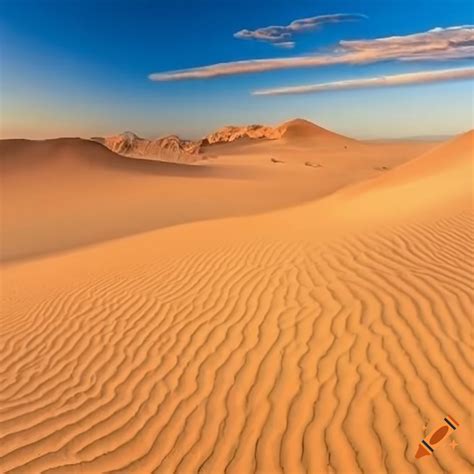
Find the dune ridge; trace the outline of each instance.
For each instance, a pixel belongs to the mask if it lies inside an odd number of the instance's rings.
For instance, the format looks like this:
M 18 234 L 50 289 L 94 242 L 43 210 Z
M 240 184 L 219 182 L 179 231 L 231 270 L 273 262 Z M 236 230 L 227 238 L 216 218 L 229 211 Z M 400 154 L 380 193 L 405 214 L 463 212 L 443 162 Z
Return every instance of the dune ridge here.
M 381 177 L 313 203 L 268 214 L 187 224 L 7 266 L 2 273 L 2 329 L 6 337 L 0 341 L 2 384 L 0 388 L 0 469 L 6 472 L 160 472 L 164 473 L 321 472 L 471 472 L 473 467 L 473 342 L 472 338 L 474 219 L 472 208 L 472 176 L 457 180 L 472 164 L 472 151 L 462 137 L 411 163 L 420 173 L 406 186 L 404 171 L 393 170 Z M 430 457 L 414 460 L 418 443 L 448 414 L 461 422 L 455 451 L 445 443 Z M 436 191 L 454 175 L 444 162 L 461 151 L 464 155 L 455 171 L 456 181 L 444 191 L 427 196 L 426 189 Z M 357 226 L 348 216 L 355 210 L 368 221 Z M 429 168 L 438 158 L 442 163 L 433 178 Z

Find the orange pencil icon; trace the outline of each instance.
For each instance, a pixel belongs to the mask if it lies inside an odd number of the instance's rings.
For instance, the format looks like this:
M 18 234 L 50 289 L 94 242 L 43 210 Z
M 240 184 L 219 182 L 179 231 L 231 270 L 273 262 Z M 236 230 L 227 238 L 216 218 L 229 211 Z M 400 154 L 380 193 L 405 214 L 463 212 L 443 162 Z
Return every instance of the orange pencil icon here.
M 440 427 L 435 430 L 428 436 L 422 440 L 418 447 L 415 457 L 418 459 L 424 456 L 430 455 L 434 450 L 435 445 L 439 444 L 443 439 L 445 439 L 450 432 L 456 430 L 459 425 L 459 423 L 450 416 L 446 416 L 444 419 L 444 424 Z

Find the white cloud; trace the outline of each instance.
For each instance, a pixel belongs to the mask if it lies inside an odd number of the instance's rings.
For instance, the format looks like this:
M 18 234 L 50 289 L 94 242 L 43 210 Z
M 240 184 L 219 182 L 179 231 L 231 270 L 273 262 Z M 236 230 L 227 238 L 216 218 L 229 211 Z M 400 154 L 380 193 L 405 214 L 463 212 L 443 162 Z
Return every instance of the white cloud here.
M 364 15 L 356 14 L 331 14 L 329 15 L 323 15 L 295 20 L 288 25 L 282 26 L 271 26 L 259 28 L 255 30 L 244 29 L 234 34 L 234 38 L 268 42 L 276 46 L 290 47 L 289 44 L 294 46 L 294 42 L 290 41 L 293 37 L 293 35 L 314 30 L 325 24 L 332 23 L 337 23 L 351 21 L 355 21 L 368 18 Z
M 295 44 L 295 42 L 291 41 L 287 41 L 285 42 L 275 43 L 274 46 L 282 48 L 289 49 L 294 48 Z
M 450 69 L 401 74 L 395 75 L 381 76 L 351 80 L 337 81 L 326 83 L 304 85 L 258 90 L 252 93 L 253 95 L 266 96 L 282 95 L 305 94 L 328 91 L 366 88 L 389 87 L 416 84 L 421 84 L 470 79 L 474 79 L 474 68 L 465 68 L 461 69 Z
M 247 73 L 254 73 L 274 70 L 324 66 L 338 64 L 356 64 L 371 63 L 388 60 L 410 61 L 419 60 L 446 60 L 474 58 L 474 28 L 471 24 L 446 28 L 436 28 L 425 32 L 403 36 L 395 36 L 368 40 L 342 41 L 330 54 L 319 54 L 304 56 L 250 60 L 222 63 L 175 71 L 150 74 L 149 78 L 154 81 L 171 81 L 189 79 L 205 79 Z

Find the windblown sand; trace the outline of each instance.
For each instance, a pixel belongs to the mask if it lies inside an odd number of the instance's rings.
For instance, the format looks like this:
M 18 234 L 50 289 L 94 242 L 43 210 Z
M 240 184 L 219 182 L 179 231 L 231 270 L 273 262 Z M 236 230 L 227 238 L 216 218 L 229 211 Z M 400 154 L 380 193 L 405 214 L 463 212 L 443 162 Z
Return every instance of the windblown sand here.
M 102 200 L 100 188 L 91 187 L 91 194 L 71 197 L 72 213 L 64 223 L 68 202 L 57 202 L 57 247 L 49 245 L 52 236 L 39 225 L 40 245 L 35 240 L 36 221 L 6 228 L 14 236 L 34 230 L 16 243 L 12 236 L 4 245 L 7 257 L 2 269 L 0 468 L 5 472 L 43 472 L 278 473 L 382 473 L 467 473 L 473 470 L 473 261 L 474 217 L 472 210 L 472 131 L 390 171 L 374 171 L 374 165 L 394 166 L 404 161 L 396 153 L 381 160 L 359 146 L 352 156 L 342 150 L 310 159 L 323 161 L 323 170 L 338 166 L 344 178 L 327 185 L 328 178 L 313 177 L 321 169 L 303 165 L 310 157 L 285 148 L 273 154 L 285 163 L 273 163 L 252 149 L 245 166 L 255 168 L 242 194 L 245 214 L 259 212 L 245 192 L 262 193 L 267 213 L 233 218 L 229 199 L 215 207 L 204 201 L 206 222 L 191 222 L 202 217 L 187 213 L 177 225 L 135 235 L 130 234 L 162 221 L 164 215 L 156 200 L 140 213 L 153 188 L 147 173 L 140 193 L 138 176 L 131 178 L 139 203 L 121 210 L 123 221 L 138 219 L 131 209 L 148 217 L 137 226 L 109 227 L 120 214 L 114 214 L 103 226 L 84 211 L 96 198 L 99 213 L 113 209 L 113 198 L 126 205 L 116 186 L 107 189 Z M 461 423 L 453 438 L 460 444 L 454 450 L 446 439 L 431 456 L 416 460 L 414 455 L 422 438 L 439 425 L 447 414 Z M 192 182 L 201 190 L 216 185 L 206 196 L 218 196 L 239 186 L 221 174 L 217 184 L 207 176 L 184 176 L 180 168 L 171 170 L 187 200 Z M 92 229 L 84 239 L 72 240 L 76 211 Z M 212 164 L 224 174 L 236 167 L 234 150 Z M 12 211 L 8 199 L 21 199 L 6 183 L 4 214 Z M 277 189 L 298 194 L 294 200 L 271 200 Z M 128 168 L 116 171 L 117 183 L 133 174 Z M 30 170 L 27 178 L 44 192 L 44 186 Z M 47 172 L 37 163 L 50 188 L 68 183 L 48 181 Z M 31 195 L 36 212 L 45 204 Z M 269 167 L 272 178 L 258 178 Z M 23 202 L 23 216 L 34 212 Z M 173 209 L 178 197 L 164 202 Z M 111 174 L 109 162 L 101 170 Z M 199 208 L 200 200 L 186 204 Z

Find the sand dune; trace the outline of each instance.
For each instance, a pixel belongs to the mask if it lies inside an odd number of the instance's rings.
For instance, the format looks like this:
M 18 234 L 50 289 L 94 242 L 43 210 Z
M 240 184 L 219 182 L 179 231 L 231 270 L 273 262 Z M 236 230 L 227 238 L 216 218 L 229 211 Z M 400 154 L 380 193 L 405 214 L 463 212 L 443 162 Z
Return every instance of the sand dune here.
M 6 472 L 148 472 L 175 473 L 319 472 L 467 473 L 473 470 L 473 342 L 472 337 L 474 216 L 472 212 L 472 132 L 363 184 L 356 184 L 318 201 L 262 215 L 190 223 L 41 258 L 4 265 L 2 277 L 2 317 L 0 411 L 0 469 Z M 431 456 L 415 460 L 418 442 L 448 415 L 461 422 L 454 451 L 446 441 Z
M 353 142 L 354 140 L 339 134 L 335 133 L 304 119 L 294 119 L 283 124 L 278 127 L 281 137 L 287 140 L 302 139 L 316 139 L 320 140 L 337 139 L 347 142 Z
M 377 179 L 348 188 L 342 192 L 343 198 L 350 201 L 349 206 L 344 206 L 345 212 L 355 212 L 359 205 L 364 205 L 367 209 L 360 222 L 366 219 L 373 220 L 375 216 L 396 220 L 407 218 L 422 220 L 432 217 L 426 210 L 428 205 L 434 215 L 455 205 L 459 206 L 472 207 L 472 199 L 474 171 L 474 131 L 470 131 L 444 144 L 442 144 L 416 159 L 404 164 L 390 172 L 377 177 Z M 370 201 L 371 205 L 365 204 L 366 199 Z
M 0 140 L 1 217 L 3 236 L 1 244 L 1 257 L 5 261 L 67 249 L 190 221 L 263 212 L 301 203 L 330 193 L 348 184 L 379 174 L 376 168 L 381 164 L 395 166 L 419 153 L 421 147 L 410 143 L 395 146 L 380 144 L 371 146 L 360 144 L 349 149 L 322 139 L 318 147 L 287 144 L 280 141 L 260 143 L 249 150 L 236 149 L 232 143 L 219 146 L 216 157 L 190 165 L 131 159 L 115 154 L 96 142 L 78 139 L 60 139 L 41 142 L 22 140 Z M 303 164 L 307 162 L 323 164 L 317 174 Z M 275 165 L 272 158 L 283 161 L 284 166 Z M 422 144 L 423 150 L 433 145 Z
M 418 158 L 407 163 L 385 177 L 380 181 L 384 184 L 390 182 L 405 183 L 409 181 L 413 181 L 431 176 L 455 172 L 462 175 L 467 179 L 471 178 L 469 171 L 472 170 L 474 141 L 474 130 L 471 130 L 433 149 L 428 153 L 424 154 Z M 463 173 L 458 173 L 461 168 L 464 168 Z M 453 184 L 450 180 L 446 185 Z
M 142 160 L 133 160 L 113 153 L 98 143 L 77 139 L 61 139 L 36 142 L 24 140 L 0 140 L 0 172 L 1 184 L 2 258 L 7 259 L 50 251 L 119 236 L 133 229 L 137 231 L 150 229 L 150 208 L 142 209 L 145 205 L 157 207 L 160 203 L 160 196 L 170 188 L 165 183 L 171 181 L 184 182 L 198 176 L 204 180 L 218 178 L 220 174 L 205 167 L 195 167 Z M 179 212 L 179 206 L 177 202 L 175 212 Z

